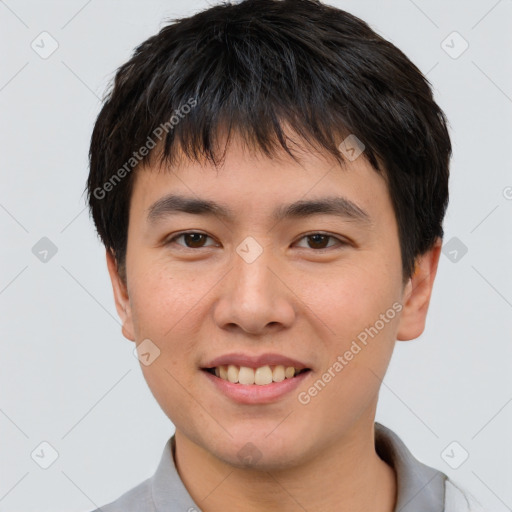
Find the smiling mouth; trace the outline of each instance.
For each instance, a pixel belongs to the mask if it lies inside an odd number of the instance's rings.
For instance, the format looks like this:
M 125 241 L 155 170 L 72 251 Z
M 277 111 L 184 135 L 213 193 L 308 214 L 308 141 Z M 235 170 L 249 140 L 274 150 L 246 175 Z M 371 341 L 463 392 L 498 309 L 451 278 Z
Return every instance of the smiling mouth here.
M 207 372 L 231 383 L 243 385 L 259 385 L 263 386 L 284 381 L 286 379 L 291 379 L 303 373 L 310 371 L 309 368 L 298 369 L 292 366 L 287 367 L 280 365 L 271 366 L 267 365 L 261 367 L 255 368 L 233 365 L 222 365 L 216 367 L 201 369 Z

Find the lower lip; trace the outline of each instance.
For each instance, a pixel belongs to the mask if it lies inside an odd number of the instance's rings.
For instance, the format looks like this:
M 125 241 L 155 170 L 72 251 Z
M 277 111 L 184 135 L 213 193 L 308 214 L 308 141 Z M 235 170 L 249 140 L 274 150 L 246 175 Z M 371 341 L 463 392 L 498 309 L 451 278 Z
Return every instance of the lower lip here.
M 220 378 L 206 371 L 200 370 L 216 387 L 220 391 L 234 401 L 241 404 L 265 404 L 274 402 L 296 389 L 310 374 L 311 370 L 302 373 L 295 377 L 265 385 L 244 385 L 230 382 Z

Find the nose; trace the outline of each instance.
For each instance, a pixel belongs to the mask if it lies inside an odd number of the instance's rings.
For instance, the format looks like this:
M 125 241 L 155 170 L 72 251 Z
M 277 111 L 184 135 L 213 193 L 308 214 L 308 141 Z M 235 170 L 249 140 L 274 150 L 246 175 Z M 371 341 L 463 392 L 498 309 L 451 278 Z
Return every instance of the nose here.
M 254 335 L 261 335 L 289 327 L 293 324 L 296 314 L 293 304 L 294 295 L 290 288 L 285 276 L 275 258 L 273 258 L 271 249 L 266 248 L 256 260 L 249 262 L 235 253 L 231 270 L 227 274 L 219 290 L 219 296 L 214 307 L 214 319 L 219 328 L 235 331 L 239 329 L 246 333 Z

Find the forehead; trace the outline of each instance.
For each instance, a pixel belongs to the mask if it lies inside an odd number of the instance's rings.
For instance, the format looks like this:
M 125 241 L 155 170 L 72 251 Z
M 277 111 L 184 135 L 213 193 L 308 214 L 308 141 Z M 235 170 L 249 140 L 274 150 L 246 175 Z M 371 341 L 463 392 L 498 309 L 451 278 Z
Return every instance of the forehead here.
M 151 222 L 172 211 L 216 215 L 228 220 L 240 219 L 243 213 L 254 215 L 263 213 L 274 221 L 287 217 L 299 217 L 309 213 L 341 213 L 354 220 L 370 222 L 372 216 L 378 214 L 378 209 L 390 206 L 389 194 L 384 177 L 371 166 L 363 154 L 353 161 L 346 160 L 342 165 L 330 155 L 304 146 L 293 146 L 295 159 L 283 150 L 270 157 L 250 147 L 239 137 L 230 137 L 222 162 L 217 167 L 205 160 L 199 161 L 190 160 L 182 154 L 175 159 L 174 165 L 161 165 L 154 162 L 135 171 L 132 193 L 132 209 L 137 209 Z

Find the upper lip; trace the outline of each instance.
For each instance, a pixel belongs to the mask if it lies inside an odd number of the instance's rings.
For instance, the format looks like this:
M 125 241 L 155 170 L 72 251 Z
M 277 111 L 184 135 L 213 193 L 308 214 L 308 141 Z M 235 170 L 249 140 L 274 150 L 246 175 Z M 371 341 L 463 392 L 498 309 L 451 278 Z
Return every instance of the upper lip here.
M 248 367 L 253 369 L 265 366 L 273 366 L 282 365 L 286 367 L 293 367 L 300 370 L 310 367 L 295 359 L 282 355 L 274 353 L 266 353 L 255 356 L 241 353 L 231 353 L 222 355 L 211 360 L 204 365 L 203 368 L 212 368 L 220 366 L 226 366 L 230 364 L 238 366 Z

